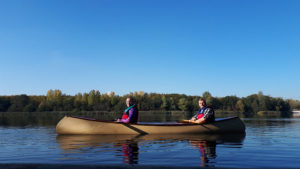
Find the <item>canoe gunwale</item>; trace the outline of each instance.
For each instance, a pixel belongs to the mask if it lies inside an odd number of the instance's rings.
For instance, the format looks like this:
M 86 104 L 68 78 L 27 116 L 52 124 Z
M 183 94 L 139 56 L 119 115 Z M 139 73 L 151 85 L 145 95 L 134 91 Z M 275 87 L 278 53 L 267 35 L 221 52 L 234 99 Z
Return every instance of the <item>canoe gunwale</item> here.
M 98 122 L 110 123 L 119 124 L 138 125 L 136 126 L 184 126 L 201 125 L 214 124 L 223 122 L 229 120 L 235 119 L 236 118 L 240 118 L 236 116 L 233 117 L 230 117 L 226 118 L 218 119 L 215 121 L 211 123 L 196 124 L 194 123 L 180 123 L 180 122 L 177 124 L 147 124 L 131 123 L 124 123 L 112 121 L 104 120 L 102 120 L 91 118 L 82 117 L 78 116 L 73 116 L 69 115 L 65 117 L 77 118 L 78 119 L 91 121 Z

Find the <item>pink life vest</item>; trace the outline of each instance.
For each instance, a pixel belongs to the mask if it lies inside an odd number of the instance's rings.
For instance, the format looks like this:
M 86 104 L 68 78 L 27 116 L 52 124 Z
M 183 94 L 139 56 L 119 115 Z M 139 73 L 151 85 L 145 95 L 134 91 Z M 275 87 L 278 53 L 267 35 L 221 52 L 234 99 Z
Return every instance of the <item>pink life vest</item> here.
M 126 119 L 130 116 L 124 112 L 123 113 L 123 114 L 121 119 Z
M 198 119 L 200 119 L 205 115 L 202 113 L 200 114 L 198 114 Z

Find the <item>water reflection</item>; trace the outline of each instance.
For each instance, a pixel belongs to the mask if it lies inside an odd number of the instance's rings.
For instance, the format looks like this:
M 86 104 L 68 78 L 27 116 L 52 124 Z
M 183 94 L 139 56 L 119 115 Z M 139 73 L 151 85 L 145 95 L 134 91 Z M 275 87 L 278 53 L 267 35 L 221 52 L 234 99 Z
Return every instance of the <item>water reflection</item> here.
M 115 157 L 122 157 L 122 163 L 131 164 L 138 164 L 140 159 L 139 158 L 140 153 L 145 153 L 152 150 L 148 147 L 143 147 L 143 151 L 140 151 L 140 145 L 158 144 L 162 147 L 166 146 L 170 146 L 170 143 L 175 143 L 171 145 L 174 146 L 181 143 L 186 143 L 192 148 L 199 150 L 201 155 L 200 162 L 201 166 L 209 166 L 211 160 L 217 157 L 217 153 L 216 148 L 217 144 L 224 144 L 228 143 L 236 145 L 240 148 L 245 137 L 245 134 L 209 134 L 211 135 L 202 134 L 200 135 L 58 135 L 56 139 L 58 144 L 61 149 L 69 154 L 78 153 L 101 152 L 106 151 L 109 149 L 115 152 Z M 172 149 L 175 147 L 169 147 L 166 149 Z
M 199 149 L 199 150 L 201 154 L 200 158 L 201 160 L 201 166 L 204 167 L 209 167 L 209 160 L 211 159 L 215 159 L 217 155 L 216 154 L 216 141 L 198 140 L 191 140 L 190 143 L 194 148 Z
M 77 153 L 88 153 L 94 151 L 96 148 L 96 152 L 101 152 L 106 151 L 112 147 L 115 152 L 116 150 L 116 156 L 118 157 L 120 153 L 123 159 L 123 163 L 132 164 L 138 164 L 138 156 L 139 152 L 138 139 L 143 135 L 59 135 L 55 138 L 59 144 L 60 148 L 66 152 L 63 152 L 68 154 Z M 78 151 L 73 151 L 76 150 Z
M 138 142 L 133 139 L 134 140 L 129 140 L 124 143 L 121 144 L 123 160 L 123 163 L 132 164 L 138 164 L 138 159 L 139 151 Z
M 214 163 L 212 162 L 217 156 L 216 150 L 217 144 L 229 144 L 234 145 L 238 148 L 241 148 L 243 140 L 244 140 L 245 136 L 245 134 L 216 134 L 212 135 L 203 135 L 200 137 L 189 140 L 190 145 L 194 148 L 200 151 L 200 166 L 205 167 L 214 167 Z

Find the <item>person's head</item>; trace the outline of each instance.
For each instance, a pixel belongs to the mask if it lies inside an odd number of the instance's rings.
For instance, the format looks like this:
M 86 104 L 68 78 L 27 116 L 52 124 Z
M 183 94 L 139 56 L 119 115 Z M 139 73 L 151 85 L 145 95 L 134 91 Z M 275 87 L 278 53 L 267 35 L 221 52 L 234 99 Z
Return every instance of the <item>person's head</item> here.
M 200 108 L 202 108 L 206 106 L 207 106 L 206 103 L 205 99 L 201 98 L 200 98 L 198 102 Z
M 127 107 L 129 107 L 133 105 L 134 103 L 134 99 L 130 97 L 127 97 L 126 99 L 126 103 Z

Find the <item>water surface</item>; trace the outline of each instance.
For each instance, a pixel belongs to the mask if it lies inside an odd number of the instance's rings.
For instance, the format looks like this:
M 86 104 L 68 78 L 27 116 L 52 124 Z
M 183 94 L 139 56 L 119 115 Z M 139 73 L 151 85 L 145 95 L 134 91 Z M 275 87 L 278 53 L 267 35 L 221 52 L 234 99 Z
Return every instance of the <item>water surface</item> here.
M 263 167 L 274 168 L 292 168 L 299 167 L 300 163 L 298 159 L 300 156 L 300 118 L 242 118 L 246 125 L 246 135 L 240 134 L 230 134 L 218 135 L 214 134 L 206 135 L 201 134 L 195 135 L 68 135 L 57 135 L 55 131 L 55 125 L 50 123 L 43 125 L 31 123 L 30 125 L 26 125 L 26 120 L 21 123 L 24 125 L 13 125 L 1 124 L 0 129 L 0 163 L 26 163 L 59 164 L 102 164 L 131 165 L 199 166 L 220 167 L 251 168 L 259 168 Z M 12 123 L 6 117 L 6 122 Z M 175 119 L 169 118 L 172 122 Z M 163 117 L 155 117 L 159 119 Z

